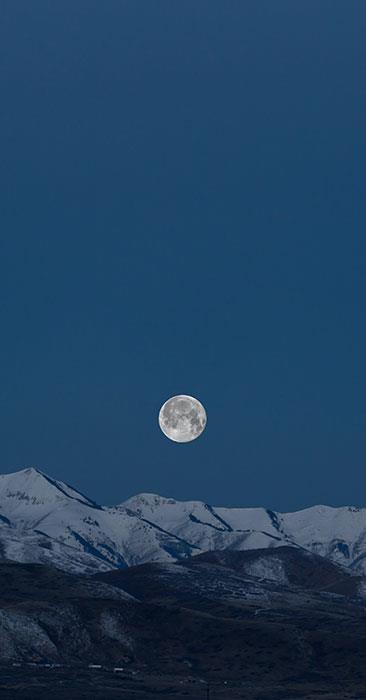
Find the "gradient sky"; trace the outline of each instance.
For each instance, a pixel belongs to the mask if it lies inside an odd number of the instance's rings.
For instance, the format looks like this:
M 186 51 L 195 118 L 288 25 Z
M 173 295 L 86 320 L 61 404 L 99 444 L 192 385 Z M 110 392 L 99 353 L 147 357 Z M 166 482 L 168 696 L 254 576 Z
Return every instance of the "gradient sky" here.
M 182 498 L 198 498 L 220 505 L 260 505 L 289 510 L 317 503 L 366 505 L 366 196 L 366 2 L 353 0 L 219 0 L 61 0 L 2 0 L 0 30 L 0 470 L 6 472 L 32 465 L 79 488 L 101 503 L 116 503 L 141 490 Z M 200 439 L 185 446 L 168 441 L 156 426 L 161 403 L 175 393 L 194 394 L 207 407 L 208 427 Z

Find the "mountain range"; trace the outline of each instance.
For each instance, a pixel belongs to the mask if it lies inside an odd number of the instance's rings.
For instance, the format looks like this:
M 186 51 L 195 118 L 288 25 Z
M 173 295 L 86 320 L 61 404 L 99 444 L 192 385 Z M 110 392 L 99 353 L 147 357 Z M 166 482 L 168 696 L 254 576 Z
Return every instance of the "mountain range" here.
M 199 501 L 179 501 L 154 494 L 139 494 L 115 506 L 102 506 L 65 483 L 54 479 L 36 468 L 29 468 L 9 474 L 0 475 L 0 558 L 26 563 L 48 563 L 70 573 L 90 574 L 152 562 L 172 562 L 213 550 L 240 550 L 269 549 L 286 546 L 305 550 L 347 567 L 353 572 L 363 574 L 366 570 L 366 508 L 346 507 L 335 508 L 321 505 L 290 513 L 281 513 L 265 508 L 238 508 L 218 507 Z
M 93 697 L 108 700 L 123 696 L 144 700 L 154 695 L 176 700 L 182 696 L 195 700 L 211 695 L 219 700 L 255 700 L 363 698 L 366 684 L 366 601 L 365 554 L 366 510 L 351 507 L 337 508 L 317 506 L 294 513 L 279 513 L 263 508 L 220 508 L 198 501 L 181 502 L 153 494 L 140 494 L 116 506 L 102 506 L 70 486 L 33 468 L 0 476 L 0 696 L 6 700 L 43 700 Z

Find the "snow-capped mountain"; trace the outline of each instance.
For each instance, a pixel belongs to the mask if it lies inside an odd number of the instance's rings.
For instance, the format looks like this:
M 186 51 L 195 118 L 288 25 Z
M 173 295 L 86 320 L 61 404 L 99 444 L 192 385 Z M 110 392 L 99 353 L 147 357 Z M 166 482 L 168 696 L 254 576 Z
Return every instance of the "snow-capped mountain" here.
M 117 508 L 104 508 L 66 484 L 51 478 L 37 469 L 30 468 L 15 473 L 0 476 L 0 544 L 3 558 L 26 562 L 42 562 L 54 560 L 55 564 L 67 570 L 90 572 L 94 569 L 103 570 L 122 567 L 156 559 L 172 559 L 189 556 L 194 549 L 178 537 L 134 515 L 129 509 Z
M 230 508 L 214 507 L 197 501 L 181 502 L 151 494 L 141 494 L 126 501 L 120 508 L 128 508 L 131 512 L 156 524 L 165 523 L 165 527 L 174 534 L 178 534 L 203 551 L 228 548 L 235 549 L 252 549 L 289 544 L 307 549 L 339 563 L 359 570 L 366 569 L 366 508 L 346 507 L 337 508 L 321 505 L 290 513 L 281 513 L 262 508 Z
M 292 513 L 279 513 L 263 508 L 228 508 L 214 507 L 199 501 L 182 502 L 152 494 L 141 494 L 113 507 L 103 507 L 66 484 L 51 478 L 37 469 L 31 468 L 0 476 L 0 554 L 4 558 L 25 562 L 48 562 L 69 571 L 90 573 L 152 561 L 172 561 L 207 551 L 224 549 L 241 550 L 276 547 L 286 545 L 300 547 L 361 572 L 366 571 L 366 509 L 347 507 L 337 508 L 317 506 Z

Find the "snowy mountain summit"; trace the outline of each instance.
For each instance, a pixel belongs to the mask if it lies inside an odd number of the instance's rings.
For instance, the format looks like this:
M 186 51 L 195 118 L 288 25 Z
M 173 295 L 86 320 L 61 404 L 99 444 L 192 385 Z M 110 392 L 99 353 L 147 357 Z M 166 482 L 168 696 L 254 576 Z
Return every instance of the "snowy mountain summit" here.
M 67 571 L 90 573 L 125 567 L 150 561 L 170 562 L 212 550 L 247 550 L 276 547 L 285 545 L 304 549 L 327 558 L 361 573 L 366 572 L 366 510 L 352 507 L 334 508 L 320 505 L 292 513 L 280 513 L 262 508 L 229 508 L 215 507 L 199 501 L 182 502 L 154 494 L 139 494 L 114 507 L 101 506 L 63 482 L 54 479 L 35 468 L 29 468 L 10 474 L 0 475 L 0 556 L 4 559 L 26 562 L 47 562 Z
M 52 479 L 36 468 L 29 468 L 10 474 L 0 475 L 0 498 L 2 503 L 6 503 L 8 512 L 21 517 L 24 509 L 25 514 L 29 505 L 32 509 L 32 513 L 54 506 L 65 501 L 65 497 L 80 503 L 91 507 L 100 508 L 97 504 L 84 496 L 79 492 L 62 482 Z

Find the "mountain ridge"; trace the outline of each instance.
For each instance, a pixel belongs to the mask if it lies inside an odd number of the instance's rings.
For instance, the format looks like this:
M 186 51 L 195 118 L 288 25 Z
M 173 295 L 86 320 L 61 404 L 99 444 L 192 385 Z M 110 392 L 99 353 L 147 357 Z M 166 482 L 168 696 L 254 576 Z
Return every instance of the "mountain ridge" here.
M 277 547 L 287 545 L 312 552 L 360 573 L 366 573 L 366 509 L 353 506 L 334 507 L 323 504 L 287 513 L 259 507 L 241 508 L 218 507 L 201 501 L 182 501 L 148 492 L 135 495 L 114 506 L 102 506 L 65 482 L 52 478 L 38 468 L 29 467 L 13 473 L 0 475 L 0 550 L 3 558 L 26 562 L 53 563 L 60 568 L 77 573 L 92 573 L 154 561 L 168 562 L 183 559 L 199 553 L 214 550 L 246 550 Z

